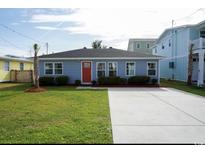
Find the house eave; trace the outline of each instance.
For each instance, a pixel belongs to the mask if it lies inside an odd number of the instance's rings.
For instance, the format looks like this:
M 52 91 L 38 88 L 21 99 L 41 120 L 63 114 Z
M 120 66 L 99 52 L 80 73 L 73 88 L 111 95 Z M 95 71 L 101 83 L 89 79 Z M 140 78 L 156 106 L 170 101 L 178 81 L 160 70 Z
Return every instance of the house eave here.
M 84 57 L 80 58 L 39 58 L 39 60 L 107 60 L 105 59 L 110 60 L 112 59 L 117 60 L 159 60 L 164 58 L 160 57 L 94 57 L 96 58 L 90 57 Z

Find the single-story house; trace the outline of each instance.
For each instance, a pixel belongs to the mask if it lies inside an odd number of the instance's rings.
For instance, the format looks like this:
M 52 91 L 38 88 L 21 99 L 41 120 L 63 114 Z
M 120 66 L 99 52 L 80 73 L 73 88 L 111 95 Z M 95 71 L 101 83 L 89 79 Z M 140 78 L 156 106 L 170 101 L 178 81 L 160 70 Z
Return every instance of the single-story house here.
M 6 82 L 11 81 L 11 77 L 10 72 L 12 70 L 33 70 L 33 61 L 30 59 L 21 57 L 11 56 L 0 56 L 0 82 Z
M 100 77 L 105 76 L 119 76 L 125 78 L 132 76 L 142 76 L 146 75 L 156 79 L 160 82 L 159 62 L 160 56 L 153 55 L 123 50 L 113 48 L 99 49 L 91 49 L 83 48 L 81 49 L 73 50 L 51 54 L 39 56 L 39 77 L 46 76 L 50 76 L 67 75 L 70 79 L 70 83 L 74 83 L 76 79 L 77 80 L 81 80 L 81 84 L 89 84 L 92 80 L 96 80 Z

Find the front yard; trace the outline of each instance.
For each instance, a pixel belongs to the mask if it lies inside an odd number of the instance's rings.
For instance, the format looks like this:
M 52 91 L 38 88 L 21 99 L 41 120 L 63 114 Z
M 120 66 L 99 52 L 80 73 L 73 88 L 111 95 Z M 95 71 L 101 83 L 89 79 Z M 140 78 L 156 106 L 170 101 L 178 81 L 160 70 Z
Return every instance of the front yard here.
M 181 90 L 195 94 L 202 96 L 205 96 L 205 88 L 201 88 L 196 86 L 197 85 L 187 86 L 185 82 L 177 81 L 170 81 L 162 79 L 160 82 L 160 85 L 166 87 L 170 87 Z
M 26 93 L 23 91 L 31 85 L 25 84 L 6 84 L 0 83 L 0 144 L 66 144 L 81 144 L 85 143 L 92 144 L 100 143 L 105 144 L 112 143 L 112 134 L 108 101 L 107 90 L 76 90 L 75 87 L 47 87 L 48 91 L 39 93 Z

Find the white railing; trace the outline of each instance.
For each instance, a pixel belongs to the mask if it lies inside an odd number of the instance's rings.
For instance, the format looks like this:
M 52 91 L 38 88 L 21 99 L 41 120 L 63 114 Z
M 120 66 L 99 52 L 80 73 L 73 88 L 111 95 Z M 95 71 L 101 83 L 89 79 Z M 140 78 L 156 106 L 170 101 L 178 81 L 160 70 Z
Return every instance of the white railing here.
M 199 37 L 201 38 L 191 41 L 193 42 L 190 42 L 194 44 L 193 49 L 194 50 L 196 50 L 205 49 L 205 38 L 203 38 Z

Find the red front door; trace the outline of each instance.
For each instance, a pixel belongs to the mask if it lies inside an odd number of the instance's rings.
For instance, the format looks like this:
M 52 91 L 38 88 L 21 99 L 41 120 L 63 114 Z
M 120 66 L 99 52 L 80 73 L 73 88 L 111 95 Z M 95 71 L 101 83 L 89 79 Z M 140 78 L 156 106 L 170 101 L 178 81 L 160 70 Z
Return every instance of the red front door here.
M 83 62 L 82 63 L 82 79 L 84 83 L 88 83 L 91 82 L 91 62 L 85 62 L 87 61 Z

